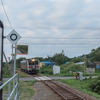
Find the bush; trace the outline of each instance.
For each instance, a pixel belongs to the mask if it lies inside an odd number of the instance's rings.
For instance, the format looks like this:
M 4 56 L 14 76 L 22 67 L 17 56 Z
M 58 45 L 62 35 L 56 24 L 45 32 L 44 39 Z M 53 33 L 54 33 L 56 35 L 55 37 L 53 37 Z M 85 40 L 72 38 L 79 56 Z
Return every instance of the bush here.
M 65 76 L 66 75 L 71 76 L 75 75 L 72 73 L 78 71 L 79 72 L 83 72 L 84 70 L 84 66 L 80 65 L 77 65 L 73 63 L 68 63 L 70 64 L 62 65 L 60 68 L 60 72 L 61 72 L 60 76 L 61 74 Z M 49 65 L 51 66 L 42 66 L 40 69 L 40 73 L 45 74 L 53 75 L 53 66 Z
M 61 68 L 61 73 L 66 73 L 70 71 L 74 72 L 78 71 L 79 73 L 80 71 L 83 72 L 84 70 L 84 66 L 82 65 L 77 65 L 73 63 L 68 63 L 70 64 L 62 65 Z
M 3 77 L 8 78 L 12 76 L 10 72 L 7 64 L 5 62 L 3 65 Z M 11 67 L 12 67 L 12 66 L 11 65 Z
M 100 76 L 98 76 L 99 81 L 100 80 Z
M 53 73 L 53 66 L 42 66 L 40 69 L 40 73 L 47 74 L 48 74 L 52 75 Z
M 91 91 L 92 91 L 99 94 L 100 96 L 100 75 L 98 78 L 89 85 Z

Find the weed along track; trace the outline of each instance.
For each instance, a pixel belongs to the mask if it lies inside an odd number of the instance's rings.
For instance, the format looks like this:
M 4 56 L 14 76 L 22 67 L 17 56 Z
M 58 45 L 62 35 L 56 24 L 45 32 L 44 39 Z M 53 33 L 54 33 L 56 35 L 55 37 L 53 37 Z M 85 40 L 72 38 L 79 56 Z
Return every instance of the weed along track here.
M 65 87 L 57 83 L 56 81 L 52 80 L 49 78 L 45 76 L 37 75 L 37 79 L 48 87 L 52 90 L 53 90 L 55 94 L 59 95 L 62 99 L 60 100 L 86 100 L 86 99 L 82 97 L 74 92 L 73 92 Z M 35 75 L 35 77 L 36 77 L 36 76 Z

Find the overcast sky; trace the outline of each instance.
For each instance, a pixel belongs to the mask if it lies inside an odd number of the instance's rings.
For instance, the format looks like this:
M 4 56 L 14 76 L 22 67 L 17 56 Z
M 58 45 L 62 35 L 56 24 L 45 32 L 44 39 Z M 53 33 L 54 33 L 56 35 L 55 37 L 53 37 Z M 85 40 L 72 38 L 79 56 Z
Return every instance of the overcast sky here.
M 33 57 L 47 57 L 47 55 L 52 56 L 56 53 L 60 53 L 63 49 L 66 56 L 71 57 L 79 56 L 83 54 L 87 54 L 91 52 L 91 50 L 96 48 L 99 47 L 100 41 L 100 0 L 3 0 L 4 6 L 11 23 L 12 28 L 11 28 L 7 19 L 4 12 L 1 2 L 0 3 L 0 18 L 3 22 L 5 27 L 5 36 L 6 36 L 14 29 L 20 34 L 22 38 L 19 40 L 18 44 L 28 44 L 29 46 L 29 53 L 26 57 L 28 58 Z M 6 39 L 4 41 L 4 52 L 6 53 L 7 57 L 11 56 L 11 46 L 10 42 Z M 20 57 L 22 56 L 18 56 L 16 57 Z

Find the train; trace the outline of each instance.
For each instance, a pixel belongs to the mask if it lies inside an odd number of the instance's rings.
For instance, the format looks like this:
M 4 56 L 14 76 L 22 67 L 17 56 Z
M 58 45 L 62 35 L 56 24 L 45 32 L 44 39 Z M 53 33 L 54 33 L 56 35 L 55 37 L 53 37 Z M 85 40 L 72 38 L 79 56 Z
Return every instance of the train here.
M 40 61 L 37 59 L 32 58 L 30 59 L 26 59 L 22 61 L 20 61 L 21 71 L 23 71 L 29 73 L 37 74 L 39 71 L 39 67 Z

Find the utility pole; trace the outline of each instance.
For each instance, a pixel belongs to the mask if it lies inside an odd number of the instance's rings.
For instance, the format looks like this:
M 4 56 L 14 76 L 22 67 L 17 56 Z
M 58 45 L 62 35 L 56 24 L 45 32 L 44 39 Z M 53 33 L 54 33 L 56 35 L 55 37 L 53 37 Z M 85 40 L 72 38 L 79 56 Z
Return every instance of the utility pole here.
M 85 76 L 85 69 L 86 71 L 85 66 L 85 55 L 84 58 L 84 78 Z
M 85 67 L 86 65 L 85 69 L 86 74 L 87 72 L 87 56 L 86 54 L 85 61 Z
M 3 83 L 3 40 L 4 36 L 3 35 L 4 31 L 4 27 L 2 22 L 0 20 L 0 87 Z M 2 100 L 2 96 L 3 92 L 2 94 L 2 88 L 0 91 L 0 100 Z

